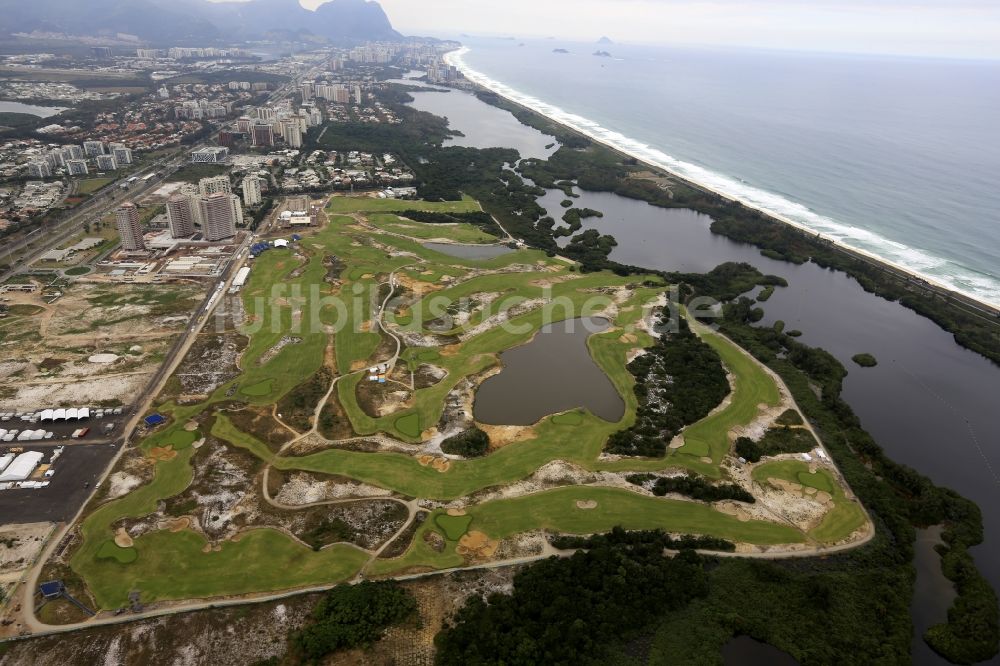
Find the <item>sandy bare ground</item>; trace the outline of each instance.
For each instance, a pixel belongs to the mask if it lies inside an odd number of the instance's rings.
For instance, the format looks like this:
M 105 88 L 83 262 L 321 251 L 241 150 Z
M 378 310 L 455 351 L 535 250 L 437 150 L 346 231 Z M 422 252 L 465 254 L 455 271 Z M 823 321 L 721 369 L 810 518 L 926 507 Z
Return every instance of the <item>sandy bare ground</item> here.
M 0 321 L 0 329 L 8 336 L 0 345 L 0 376 L 18 379 L 5 383 L 0 393 L 0 402 L 8 409 L 26 410 L 46 406 L 68 406 L 109 401 L 127 402 L 138 393 L 158 367 L 162 353 L 186 325 L 188 304 L 202 295 L 200 289 L 190 286 L 163 286 L 164 290 L 177 289 L 177 300 L 173 306 L 160 306 L 154 303 L 128 303 L 137 298 L 129 285 L 100 285 L 77 281 L 62 298 L 50 304 L 44 302 L 39 294 L 10 294 L 11 304 L 38 308 L 34 314 Z M 100 358 L 118 356 L 112 363 L 93 363 L 88 360 L 93 356 Z
M 28 523 L 26 524 L 11 524 L 0 527 L 0 574 L 20 571 L 28 567 L 35 559 L 43 547 L 48 536 L 54 528 L 54 523 Z

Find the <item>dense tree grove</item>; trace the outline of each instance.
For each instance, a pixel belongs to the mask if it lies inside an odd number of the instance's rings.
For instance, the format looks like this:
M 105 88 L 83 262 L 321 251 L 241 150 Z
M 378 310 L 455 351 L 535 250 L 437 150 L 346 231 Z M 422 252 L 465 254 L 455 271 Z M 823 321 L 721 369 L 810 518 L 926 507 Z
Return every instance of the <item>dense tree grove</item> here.
M 277 412 L 281 414 L 281 420 L 301 432 L 308 431 L 312 426 L 312 420 L 317 406 L 328 390 L 331 382 L 332 376 L 328 368 L 322 367 L 304 382 L 291 390 L 278 401 Z
M 500 236 L 502 233 L 490 214 L 483 211 L 478 211 L 459 213 L 449 213 L 413 210 L 405 213 L 406 218 L 415 221 L 425 223 L 441 223 L 446 224 L 465 223 L 474 225 L 489 233 Z
M 417 611 L 416 601 L 409 592 L 393 581 L 374 582 L 366 581 L 356 585 L 341 585 L 331 590 L 313 610 L 309 624 L 291 634 L 289 643 L 291 653 L 308 662 L 317 662 L 327 655 L 341 649 L 369 645 L 381 638 L 386 628 L 404 621 Z
M 614 527 L 610 533 L 586 536 L 570 535 L 556 535 L 550 539 L 552 546 L 561 549 L 584 549 L 605 546 L 632 546 L 640 544 L 657 545 L 666 550 L 709 550 L 731 552 L 735 550 L 735 545 L 727 540 L 715 537 L 685 535 L 678 537 L 673 537 L 660 530 L 638 531 L 627 531 L 620 527 Z
M 729 392 L 729 386 L 719 355 L 691 331 L 684 319 L 680 319 L 678 331 L 663 334 L 656 344 L 629 364 L 628 369 L 636 378 L 634 390 L 639 401 L 636 422 L 632 427 L 613 434 L 605 448 L 610 452 L 629 455 L 662 456 L 671 439 L 685 426 L 702 418 L 718 405 Z
M 660 540 L 634 544 L 616 543 L 609 540 L 565 559 L 552 558 L 532 566 L 515 577 L 513 595 L 493 594 L 486 601 L 474 596 L 458 613 L 453 624 L 437 635 L 438 663 L 444 665 L 476 666 L 486 664 L 525 665 L 598 663 L 610 645 L 649 627 L 656 616 L 649 611 L 654 608 L 661 612 L 682 608 L 694 599 L 708 594 L 707 578 L 701 557 L 689 550 L 671 558 L 663 557 L 664 545 Z
M 568 226 L 564 228 L 557 229 L 555 235 L 560 236 L 568 236 L 578 231 L 582 226 L 582 220 L 591 217 L 603 217 L 603 212 L 588 208 L 571 208 L 563 214 L 562 219 Z
M 735 444 L 735 452 L 741 457 L 750 462 L 758 462 L 762 457 L 793 453 L 806 453 L 815 448 L 816 444 L 811 434 L 807 429 L 782 426 L 776 426 L 767 430 L 759 442 L 746 437 L 738 437 Z
M 455 455 L 460 455 L 467 458 L 483 456 L 488 451 L 490 440 L 488 434 L 479 428 L 474 426 L 467 430 L 447 438 L 441 443 L 441 448 L 444 453 Z
M 726 500 L 732 500 L 749 503 L 755 503 L 755 498 L 747 491 L 737 484 L 725 483 L 713 484 L 692 472 L 686 475 L 670 477 L 661 477 L 651 474 L 632 474 L 625 477 L 629 482 L 638 485 L 645 485 L 652 481 L 651 490 L 655 496 L 663 496 L 669 493 L 675 493 L 687 496 L 700 501 L 711 502 Z

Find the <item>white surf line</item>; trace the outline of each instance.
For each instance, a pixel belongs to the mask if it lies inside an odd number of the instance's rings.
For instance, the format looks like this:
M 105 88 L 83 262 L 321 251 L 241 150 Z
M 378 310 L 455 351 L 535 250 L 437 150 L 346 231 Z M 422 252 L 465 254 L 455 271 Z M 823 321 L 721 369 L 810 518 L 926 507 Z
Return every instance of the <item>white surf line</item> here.
M 810 234 L 941 289 L 960 294 L 991 309 L 1000 308 L 1000 285 L 988 278 L 977 276 L 955 276 L 961 280 L 976 283 L 984 293 L 978 293 L 942 278 L 929 276 L 922 271 L 948 264 L 967 272 L 975 271 L 892 240 L 866 229 L 841 223 L 813 211 L 805 206 L 694 164 L 682 161 L 646 144 L 604 127 L 593 121 L 518 91 L 468 66 L 462 58 L 471 50 L 465 46 L 444 55 L 445 62 L 458 68 L 467 79 L 517 104 L 528 108 L 597 142 L 696 185 L 728 200 L 735 201 Z M 900 256 L 897 260 L 885 257 L 847 242 L 851 237 L 895 250 Z M 809 221 L 809 225 L 799 221 L 792 216 Z

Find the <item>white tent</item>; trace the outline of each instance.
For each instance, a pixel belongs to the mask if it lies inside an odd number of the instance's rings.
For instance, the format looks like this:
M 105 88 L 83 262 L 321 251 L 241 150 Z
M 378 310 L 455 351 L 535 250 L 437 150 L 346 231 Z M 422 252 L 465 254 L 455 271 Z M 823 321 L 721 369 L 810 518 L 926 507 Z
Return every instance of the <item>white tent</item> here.
M 15 481 L 21 481 L 27 479 L 37 467 L 43 457 L 43 453 L 34 451 L 19 454 L 0 475 L 0 483 Z
M 53 420 L 54 416 L 54 410 L 50 409 L 46 409 L 41 412 L 40 420 L 45 421 L 49 421 Z

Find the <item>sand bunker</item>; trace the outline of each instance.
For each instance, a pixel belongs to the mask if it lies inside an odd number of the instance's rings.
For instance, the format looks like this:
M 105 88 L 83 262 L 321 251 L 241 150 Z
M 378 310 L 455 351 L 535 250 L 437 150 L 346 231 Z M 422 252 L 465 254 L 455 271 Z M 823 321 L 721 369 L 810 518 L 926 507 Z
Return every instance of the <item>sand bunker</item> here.
M 108 364 L 116 362 L 119 358 L 118 355 L 107 353 L 96 354 L 89 357 L 88 360 L 90 363 L 101 364 Z
M 723 501 L 715 504 L 715 508 L 721 513 L 733 516 L 742 522 L 748 522 L 754 517 L 742 507 L 731 501 Z
M 636 335 L 629 333 L 621 335 L 618 341 L 625 343 L 635 343 L 639 340 Z
M 464 557 L 478 559 L 487 559 L 493 557 L 499 546 L 499 541 L 489 539 L 485 533 L 477 531 L 470 531 L 459 539 L 459 544 L 456 548 L 456 553 Z
M 476 422 L 476 426 L 488 434 L 490 441 L 490 448 L 495 449 L 513 443 L 533 439 L 537 436 L 533 426 L 495 425 L 487 424 Z
M 165 447 L 153 447 L 148 454 L 150 458 L 156 461 L 168 461 L 173 459 L 177 456 L 177 452 L 170 445 Z
M 187 516 L 176 518 L 165 521 L 164 525 L 166 529 L 173 533 L 179 532 L 189 527 L 191 523 L 191 519 Z
M 418 457 L 418 461 L 421 466 L 430 466 L 442 473 L 448 471 L 451 466 L 451 462 L 447 458 L 432 456 L 434 455 L 425 454 Z
M 191 420 L 186 423 L 184 427 L 185 431 L 192 432 L 196 431 L 199 426 L 198 422 Z
M 449 508 L 447 511 L 447 515 L 452 516 L 462 516 L 466 515 L 465 509 L 459 508 Z
M 126 531 L 124 527 L 120 527 L 115 534 L 114 541 L 117 546 L 121 548 L 129 548 L 133 546 L 133 540 Z
M 575 504 L 577 508 L 587 510 L 597 508 L 598 504 L 595 500 L 577 500 Z

